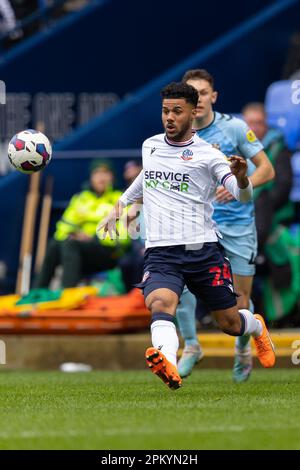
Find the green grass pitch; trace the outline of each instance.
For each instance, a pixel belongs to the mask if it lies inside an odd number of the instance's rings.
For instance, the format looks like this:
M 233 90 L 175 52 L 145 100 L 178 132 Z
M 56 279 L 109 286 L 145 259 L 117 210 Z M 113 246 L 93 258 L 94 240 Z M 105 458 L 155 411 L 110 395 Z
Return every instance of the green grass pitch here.
M 156 377 L 148 371 L 76 373 L 72 374 L 56 372 L 0 372 L 0 449 L 166 449 L 300 449 L 300 374 L 298 369 L 288 370 L 255 370 L 248 384 L 232 384 L 230 370 L 197 370 L 184 383 L 183 388 L 172 392 Z

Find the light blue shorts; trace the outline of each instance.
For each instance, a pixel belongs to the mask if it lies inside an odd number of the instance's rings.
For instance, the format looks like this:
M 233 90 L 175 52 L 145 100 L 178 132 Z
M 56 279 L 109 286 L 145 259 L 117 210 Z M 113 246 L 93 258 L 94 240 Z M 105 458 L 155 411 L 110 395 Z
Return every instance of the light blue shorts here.
M 230 261 L 233 273 L 237 275 L 246 276 L 253 276 L 255 273 L 255 260 L 257 253 L 257 236 L 255 222 L 254 222 L 246 226 L 240 225 L 218 224 L 218 229 L 222 235 L 223 238 L 219 239 L 220 244 L 223 246 Z

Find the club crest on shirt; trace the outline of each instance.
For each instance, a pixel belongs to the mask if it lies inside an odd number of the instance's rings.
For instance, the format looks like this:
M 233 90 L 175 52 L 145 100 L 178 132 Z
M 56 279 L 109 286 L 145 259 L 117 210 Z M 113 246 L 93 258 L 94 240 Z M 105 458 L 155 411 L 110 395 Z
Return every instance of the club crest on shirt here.
M 190 160 L 193 158 L 193 152 L 191 150 L 187 149 L 185 149 L 182 154 L 181 157 L 181 159 L 185 161 Z

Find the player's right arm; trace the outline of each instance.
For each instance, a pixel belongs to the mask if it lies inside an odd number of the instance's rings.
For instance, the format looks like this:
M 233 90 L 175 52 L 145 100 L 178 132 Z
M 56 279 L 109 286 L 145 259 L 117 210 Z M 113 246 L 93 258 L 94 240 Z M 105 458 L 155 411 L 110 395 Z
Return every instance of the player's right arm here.
M 102 220 L 99 223 L 96 230 L 97 234 L 100 238 L 105 238 L 108 232 L 111 239 L 117 238 L 115 237 L 119 235 L 117 228 L 117 223 L 122 215 L 124 208 L 131 204 L 141 200 L 143 193 L 143 169 L 140 173 L 119 199 L 110 214 Z M 128 219 L 128 224 L 130 221 Z

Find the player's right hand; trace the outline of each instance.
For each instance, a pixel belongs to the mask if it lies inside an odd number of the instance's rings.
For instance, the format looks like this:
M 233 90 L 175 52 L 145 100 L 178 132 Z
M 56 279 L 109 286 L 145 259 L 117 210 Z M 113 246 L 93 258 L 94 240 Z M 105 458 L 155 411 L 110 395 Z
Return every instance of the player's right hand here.
M 116 215 L 114 211 L 112 211 L 111 214 L 101 221 L 99 223 L 96 229 L 96 233 L 99 239 L 103 239 L 103 240 L 107 237 L 107 233 L 112 241 L 113 240 L 119 235 L 119 233 L 117 227 L 117 222 Z
M 123 208 L 120 202 L 118 202 L 109 214 L 104 219 L 99 222 L 97 227 L 96 229 L 96 233 L 99 239 L 105 239 L 108 233 L 110 238 L 112 240 L 113 240 L 120 235 L 119 234 L 117 227 L 117 223 L 120 218 L 121 214 L 122 214 Z

